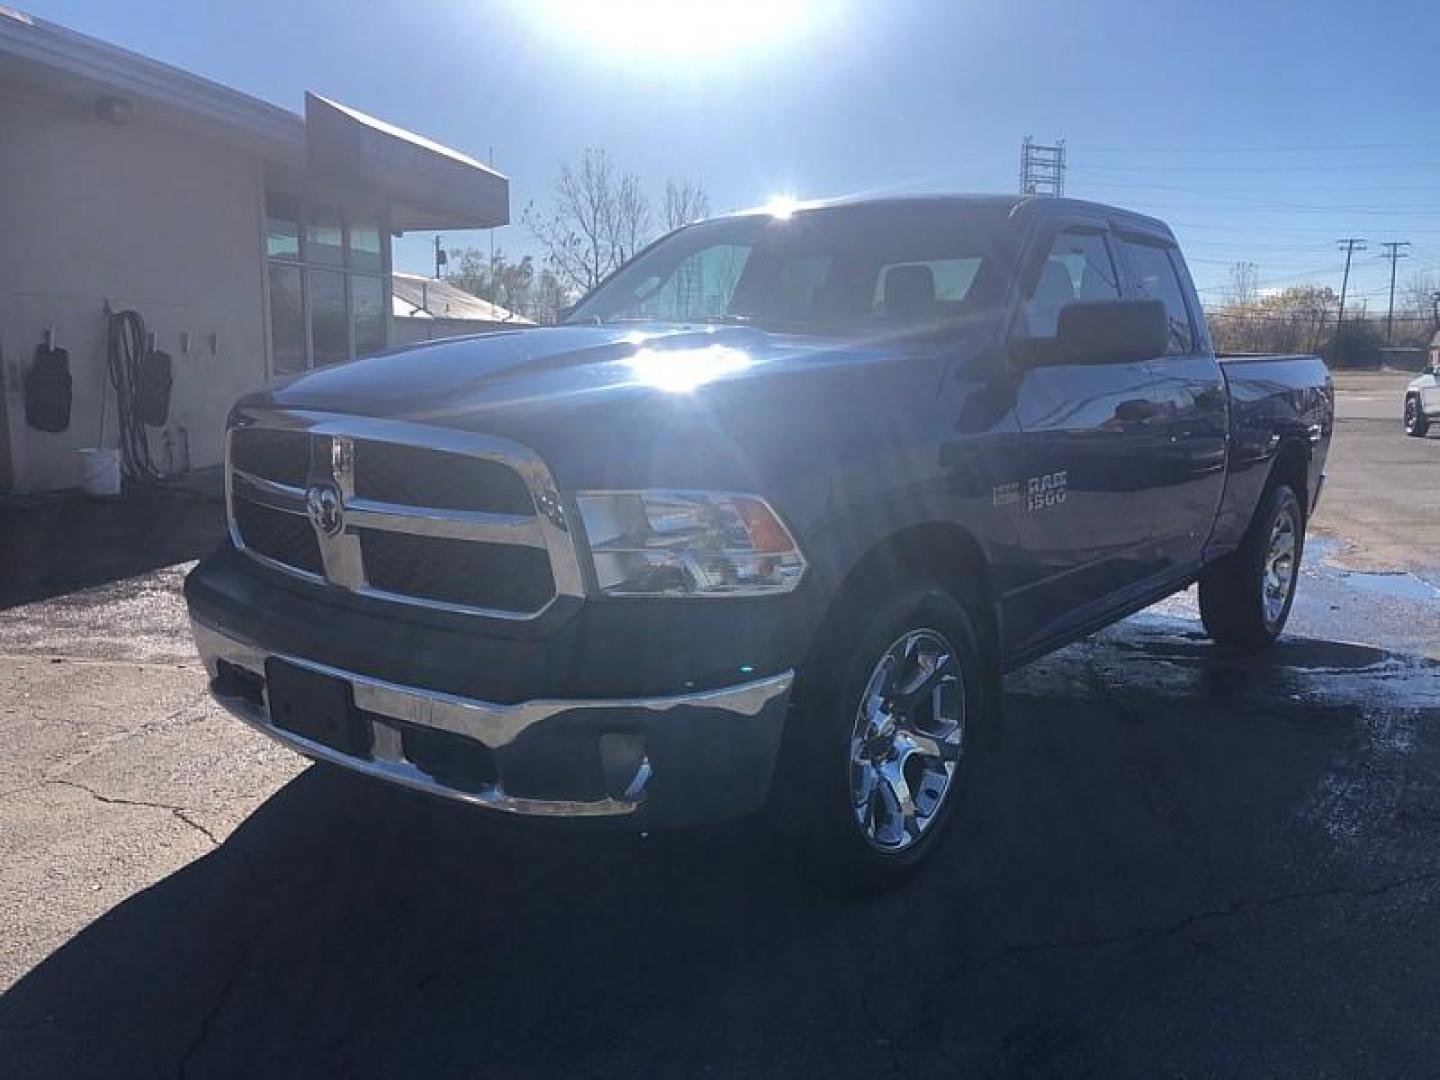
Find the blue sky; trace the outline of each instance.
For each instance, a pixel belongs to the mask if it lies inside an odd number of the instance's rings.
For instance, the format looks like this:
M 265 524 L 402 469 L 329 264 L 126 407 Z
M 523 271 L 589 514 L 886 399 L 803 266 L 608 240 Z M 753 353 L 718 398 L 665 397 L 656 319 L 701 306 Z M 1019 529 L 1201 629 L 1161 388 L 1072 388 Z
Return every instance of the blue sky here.
M 1389 267 L 1377 255 L 1385 239 L 1413 242 L 1399 275 L 1440 270 L 1440 8 L 1431 2 L 1129 2 L 1006 0 L 773 1 L 770 6 L 721 1 L 700 4 L 716 32 L 698 35 L 706 44 L 647 49 L 642 41 L 568 31 L 560 0 L 439 2 L 387 0 L 206 2 L 19 0 L 24 10 L 172 63 L 293 110 L 309 88 L 494 163 L 512 178 L 512 226 L 496 231 L 496 245 L 513 254 L 534 250 L 519 215 L 529 201 L 545 202 L 559 166 L 588 146 L 602 147 L 658 195 L 668 174 L 702 178 L 716 211 L 757 204 L 782 191 L 804 197 L 905 190 L 1014 191 L 1021 137 L 1066 138 L 1070 160 L 1067 192 L 1152 212 L 1175 225 L 1201 287 L 1216 298 L 1235 260 L 1256 262 L 1262 286 L 1304 281 L 1339 286 L 1338 236 L 1366 237 L 1371 250 L 1357 257 L 1351 290 L 1382 311 Z M 397 266 L 426 271 L 429 237 L 411 235 L 396 243 Z M 765 11 L 802 8 L 781 33 L 768 26 Z M 489 243 L 479 234 L 446 236 L 446 244 Z

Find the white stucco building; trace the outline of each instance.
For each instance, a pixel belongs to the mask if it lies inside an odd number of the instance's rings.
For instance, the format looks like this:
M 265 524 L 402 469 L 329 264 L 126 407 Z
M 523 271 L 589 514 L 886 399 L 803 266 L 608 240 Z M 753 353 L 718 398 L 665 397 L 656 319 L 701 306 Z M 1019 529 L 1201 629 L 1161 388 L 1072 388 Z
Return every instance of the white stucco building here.
M 310 94 L 303 117 L 142 56 L 0 7 L 0 453 L 0 492 L 37 492 L 74 486 L 78 479 L 76 449 L 116 440 L 116 403 L 107 376 L 108 310 L 137 310 L 172 363 L 173 387 L 167 424 L 148 433 L 156 458 L 201 467 L 219 463 L 223 420 L 234 398 L 274 376 L 373 352 L 394 341 L 389 238 L 404 230 L 490 227 L 508 222 L 508 180 L 468 157 Z M 25 377 L 47 336 L 68 353 L 72 387 L 69 427 L 60 433 L 38 430 L 26 421 Z

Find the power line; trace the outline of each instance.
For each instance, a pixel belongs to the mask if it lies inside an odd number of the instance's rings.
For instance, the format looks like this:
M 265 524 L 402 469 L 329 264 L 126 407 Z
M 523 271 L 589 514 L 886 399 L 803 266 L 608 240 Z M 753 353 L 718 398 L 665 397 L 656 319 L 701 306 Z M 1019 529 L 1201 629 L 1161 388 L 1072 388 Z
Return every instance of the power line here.
M 1193 172 L 1212 173 L 1272 173 L 1330 171 L 1338 170 L 1353 171 L 1392 171 L 1397 168 L 1420 169 L 1440 169 L 1440 160 L 1431 159 L 1422 161 L 1342 162 L 1291 163 L 1270 165 L 1194 165 L 1179 163 L 1163 163 L 1123 165 L 1119 164 L 1111 165 L 1099 164 L 1082 166 L 1082 170 L 1128 174 L 1136 171 L 1155 172 L 1172 172 L 1181 168 L 1188 174 Z
M 1237 154 L 1250 155 L 1259 153 L 1292 152 L 1314 152 L 1328 155 L 1337 152 L 1405 148 L 1440 147 L 1440 141 L 1419 141 L 1421 142 L 1287 145 L 1208 147 L 1145 147 L 1085 146 L 1085 153 L 1123 154 Z

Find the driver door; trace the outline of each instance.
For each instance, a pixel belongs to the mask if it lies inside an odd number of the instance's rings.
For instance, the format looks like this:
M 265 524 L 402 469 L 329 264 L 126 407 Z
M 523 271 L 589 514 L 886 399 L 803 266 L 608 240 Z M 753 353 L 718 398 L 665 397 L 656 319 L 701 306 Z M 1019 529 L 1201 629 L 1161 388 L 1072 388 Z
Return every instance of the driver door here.
M 1152 367 L 1146 362 L 1072 364 L 1053 354 L 1045 362 L 1025 364 L 1016 393 L 1016 419 L 1020 431 L 1016 470 L 1021 574 L 1006 602 L 1007 640 L 1015 651 L 1038 646 L 1111 609 L 1158 568 L 1150 550 L 1153 474 L 1165 442 Z M 1071 302 L 1119 300 L 1122 296 L 1117 258 L 1104 220 L 1080 219 L 1064 223 L 1035 245 L 1024 272 L 1029 288 L 1011 330 L 1011 340 L 1037 339 L 1040 346 L 1053 345 L 1060 309 Z

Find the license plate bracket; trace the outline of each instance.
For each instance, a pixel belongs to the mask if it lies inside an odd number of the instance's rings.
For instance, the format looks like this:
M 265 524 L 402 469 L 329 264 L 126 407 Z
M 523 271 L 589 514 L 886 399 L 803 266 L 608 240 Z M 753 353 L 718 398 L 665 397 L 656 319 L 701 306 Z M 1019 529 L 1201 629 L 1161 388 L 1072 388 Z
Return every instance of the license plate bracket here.
M 348 681 L 272 657 L 265 664 L 266 693 L 271 722 L 277 727 L 350 756 L 366 758 L 370 756 L 373 730 L 354 704 L 353 687 Z

